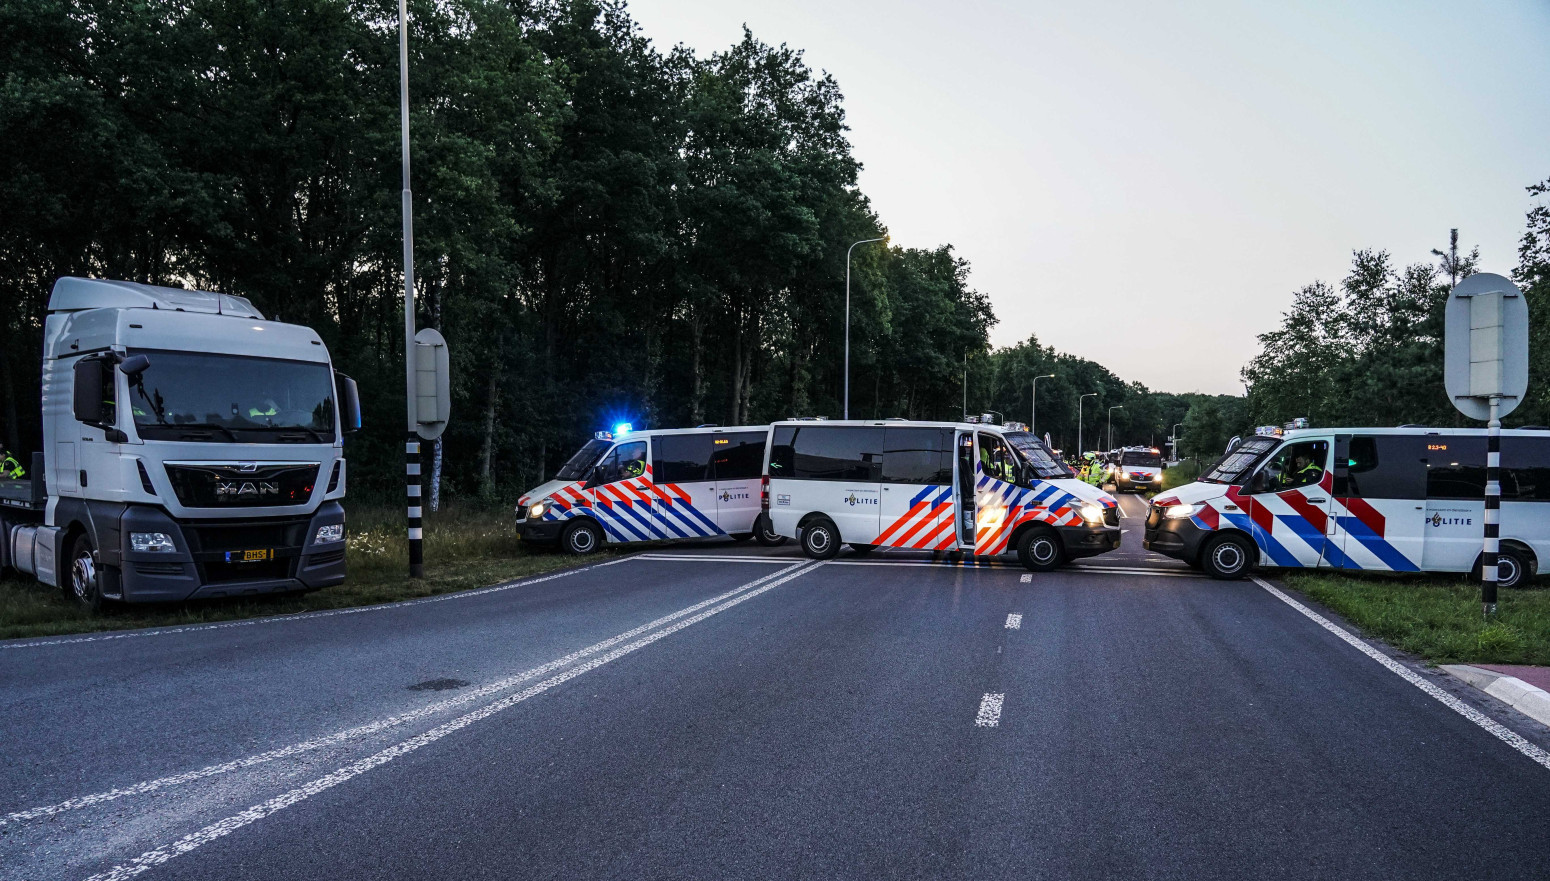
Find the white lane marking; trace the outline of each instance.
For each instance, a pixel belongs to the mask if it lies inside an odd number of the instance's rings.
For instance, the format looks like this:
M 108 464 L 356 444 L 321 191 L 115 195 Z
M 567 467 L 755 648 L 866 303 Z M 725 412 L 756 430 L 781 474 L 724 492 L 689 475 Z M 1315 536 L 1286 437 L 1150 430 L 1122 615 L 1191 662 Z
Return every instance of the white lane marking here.
M 740 594 L 716 606 L 549 678 L 335 771 L 183 837 L 175 842 L 144 853 L 130 862 L 90 877 L 86 881 L 123 881 L 278 812 L 515 705 L 545 692 L 567 681 L 647 646 L 663 638 L 771 590 L 822 566 L 822 562 L 803 563 L 788 574 L 776 573 L 759 580 L 768 583 Z
M 793 562 L 792 558 L 763 557 L 739 555 L 727 555 L 721 556 L 660 553 L 646 553 L 638 555 L 633 559 L 641 560 L 664 561 L 740 562 L 745 563 L 758 563 L 782 565 Z
M 934 567 L 974 569 L 979 568 L 1015 568 L 1020 564 L 997 561 L 968 561 L 955 563 L 950 561 L 908 560 L 830 560 L 825 564 L 831 566 L 930 566 Z
M 1007 616 L 1005 625 L 1005 629 L 1016 630 L 1020 630 L 1023 615 L 1016 613 L 1012 613 Z
M 546 674 L 741 593 L 805 565 L 805 561 L 799 561 L 782 570 L 667 615 L 529 670 L 493 682 L 462 695 L 321 737 L 215 765 L 70 799 L 54 804 L 9 813 L 0 818 L 0 826 L 17 823 L 200 780 L 372 735 L 380 731 L 464 705 Z
M 475 597 L 497 592 L 530 586 L 596 569 L 638 559 L 637 555 L 632 554 L 621 558 L 533 578 L 472 590 L 443 594 L 430 597 L 349 608 L 271 616 L 210 624 L 126 631 L 106 634 L 43 640 L 0 642 L 0 649 L 21 649 L 160 636 L 317 619 L 337 616 L 389 610 Z
M 1032 577 L 1030 573 L 1025 573 L 1020 576 L 1020 583 L 1031 583 Z
M 975 721 L 976 727 L 998 727 L 1004 699 L 1004 693 L 985 693 L 982 698 Z
M 1531 743 L 1487 716 L 1366 643 L 1353 634 L 1310 609 L 1259 577 L 1252 580 L 1271 594 L 1400 677 L 1545 768 L 1550 769 L 1550 753 Z

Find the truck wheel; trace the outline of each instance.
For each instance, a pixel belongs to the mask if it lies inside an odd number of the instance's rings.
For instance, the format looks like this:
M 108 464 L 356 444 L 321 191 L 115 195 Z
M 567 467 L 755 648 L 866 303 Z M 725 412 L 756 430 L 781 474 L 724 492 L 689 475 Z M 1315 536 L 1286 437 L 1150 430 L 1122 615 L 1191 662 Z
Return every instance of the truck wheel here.
M 85 533 L 80 533 L 75 539 L 72 545 L 70 560 L 69 581 L 65 589 L 68 596 L 86 611 L 94 613 L 100 611 L 103 600 L 101 589 L 101 577 L 98 567 L 98 555 L 90 539 Z
M 783 545 L 788 541 L 787 537 L 775 533 L 770 518 L 766 515 L 761 515 L 754 525 L 754 539 L 763 547 L 777 547 Z
M 1030 571 L 1047 572 L 1057 568 L 1063 563 L 1064 553 L 1059 536 L 1049 527 L 1036 526 L 1027 529 L 1020 535 L 1017 544 L 1017 556 L 1022 565 Z
M 1215 539 L 1207 543 L 1200 553 L 1200 568 L 1207 574 L 1216 579 L 1229 580 L 1242 578 L 1252 566 L 1256 554 L 1257 548 L 1245 538 L 1227 535 Z
M 601 530 L 591 522 L 583 520 L 572 524 L 565 529 L 561 536 L 561 547 L 568 554 L 580 556 L 594 553 L 603 542 L 603 536 Z
M 839 551 L 841 542 L 839 533 L 832 521 L 825 517 L 817 517 L 799 530 L 800 540 L 804 554 L 810 558 L 820 560 L 832 559 Z

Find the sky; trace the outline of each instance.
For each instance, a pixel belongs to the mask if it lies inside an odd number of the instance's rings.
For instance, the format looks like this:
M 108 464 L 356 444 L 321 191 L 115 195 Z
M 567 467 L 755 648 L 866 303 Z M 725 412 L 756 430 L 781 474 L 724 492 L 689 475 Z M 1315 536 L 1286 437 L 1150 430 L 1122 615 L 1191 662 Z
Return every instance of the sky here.
M 928 248 L 949 242 L 972 265 L 972 285 L 989 296 L 999 320 L 991 342 L 1004 347 L 1036 335 L 1042 344 L 1099 362 L 1123 378 L 1164 392 L 1243 393 L 1239 369 L 1260 350 L 1256 335 L 1276 328 L 1296 289 L 1317 280 L 1339 283 L 1355 249 L 1387 249 L 1399 265 L 1429 261 L 1457 226 L 1464 249 L 1479 245 L 1483 271 L 1511 273 L 1530 200 L 1524 188 L 1550 177 L 1550 1 L 1471 3 L 1421 1 L 1390 2 L 939 2 L 919 0 L 628 0 L 632 15 L 660 50 L 681 43 L 706 56 L 738 41 L 745 23 L 761 41 L 803 49 L 809 66 L 833 74 L 843 91 L 854 154 L 865 165 L 859 181 L 898 246 Z

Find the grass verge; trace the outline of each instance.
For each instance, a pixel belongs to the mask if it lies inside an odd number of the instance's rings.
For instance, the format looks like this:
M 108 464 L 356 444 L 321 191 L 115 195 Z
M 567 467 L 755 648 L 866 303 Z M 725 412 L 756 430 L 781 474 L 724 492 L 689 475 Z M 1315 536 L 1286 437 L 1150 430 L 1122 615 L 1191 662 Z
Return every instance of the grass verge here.
M 599 561 L 615 554 L 608 551 L 583 559 L 545 550 L 529 550 L 518 540 L 509 512 L 455 507 L 425 518 L 425 577 L 409 579 L 402 509 L 349 507 L 348 577 L 343 584 L 300 596 L 212 600 L 150 606 L 116 606 L 94 616 L 82 611 L 55 589 L 30 580 L 0 579 L 0 638 L 32 637 L 151 627 L 188 625 L 262 616 L 357 606 L 431 596 L 481 587 Z
M 1550 665 L 1550 590 L 1500 590 L 1497 616 L 1490 622 L 1483 620 L 1479 586 L 1460 577 L 1396 576 L 1292 573 L 1282 576 L 1283 582 L 1333 610 L 1367 633 L 1433 663 L 1480 663 Z

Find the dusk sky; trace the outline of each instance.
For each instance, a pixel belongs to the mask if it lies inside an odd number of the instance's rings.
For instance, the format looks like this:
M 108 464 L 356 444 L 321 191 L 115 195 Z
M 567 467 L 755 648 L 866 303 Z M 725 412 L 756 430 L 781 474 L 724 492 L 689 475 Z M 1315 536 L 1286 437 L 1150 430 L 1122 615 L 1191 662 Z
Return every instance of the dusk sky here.
M 899 245 L 924 248 L 950 242 L 973 266 L 972 284 L 990 296 L 999 319 L 992 342 L 1004 346 L 1036 334 L 1042 343 L 1098 361 L 1121 376 L 1167 392 L 1242 393 L 1238 370 L 1259 350 L 1255 335 L 1273 329 L 1297 288 L 1315 280 L 1339 283 L 1356 248 L 1387 249 L 1399 264 L 1424 261 L 1459 226 L 1464 247 L 1479 245 L 1483 270 L 1510 274 L 1530 200 L 1524 187 L 1550 177 L 1550 3 L 1286 3 L 846 2 L 842 0 L 630 0 L 631 13 L 660 49 L 682 42 L 704 56 L 738 41 L 744 22 L 765 42 L 804 49 L 808 65 L 834 74 L 843 91 L 862 186 Z

